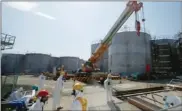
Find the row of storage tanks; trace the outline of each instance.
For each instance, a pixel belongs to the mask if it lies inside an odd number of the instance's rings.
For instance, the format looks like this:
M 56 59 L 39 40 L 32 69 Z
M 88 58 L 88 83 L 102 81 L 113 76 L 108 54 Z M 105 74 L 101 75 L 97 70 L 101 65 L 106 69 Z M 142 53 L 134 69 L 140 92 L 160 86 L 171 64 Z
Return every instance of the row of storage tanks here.
M 104 72 L 123 73 L 133 73 L 135 72 L 144 73 L 145 71 L 146 64 L 151 64 L 151 37 L 149 34 L 141 32 L 139 37 L 137 36 L 135 31 L 128 31 L 124 32 L 120 32 L 116 34 L 112 41 L 112 43 L 108 50 L 107 50 L 96 65 Z M 76 57 L 51 57 L 50 55 L 38 54 L 31 53 L 31 54 L 22 55 L 20 54 L 3 54 L 2 59 L 1 66 L 2 64 L 2 73 L 21 72 L 28 72 L 35 73 L 43 71 L 52 71 L 52 67 L 57 66 L 64 65 L 66 70 L 69 72 L 76 70 L 80 67 L 83 62 L 85 61 Z M 94 52 L 100 43 L 96 43 L 91 45 L 91 53 L 95 53 Z
M 112 41 L 112 43 L 108 50 L 106 51 L 102 57 L 99 62 L 96 63 L 97 66 L 100 67 L 101 71 L 107 72 L 120 73 L 131 73 L 135 72 L 144 73 L 146 64 L 151 64 L 151 50 L 150 45 L 151 37 L 149 34 L 140 32 L 140 36 L 137 36 L 136 32 L 134 31 L 127 31 L 125 32 L 120 32 L 116 34 Z M 99 43 L 97 43 L 91 45 L 91 53 L 94 53 L 95 49 L 98 47 Z
M 76 70 L 82 66 L 80 65 L 84 63 L 84 60 L 77 57 L 53 57 L 49 55 L 44 54 L 30 53 L 28 54 L 24 54 L 26 55 L 20 54 L 3 54 L 1 60 L 1 69 L 2 73 L 6 74 L 11 73 L 20 73 L 24 72 L 29 73 L 39 73 L 43 71 L 47 71 L 51 72 L 53 71 L 53 67 L 59 67 L 62 65 L 64 65 L 65 69 L 69 72 L 72 72 L 72 70 Z

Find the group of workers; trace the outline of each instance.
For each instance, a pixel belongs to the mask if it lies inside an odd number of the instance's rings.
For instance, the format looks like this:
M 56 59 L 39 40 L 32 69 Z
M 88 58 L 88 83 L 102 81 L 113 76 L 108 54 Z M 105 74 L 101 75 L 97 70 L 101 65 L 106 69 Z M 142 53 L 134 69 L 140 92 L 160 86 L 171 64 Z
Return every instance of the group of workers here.
M 73 87 L 73 91 L 72 94 L 74 97 L 73 102 L 71 106 L 71 110 L 84 110 L 84 111 L 88 110 L 88 108 L 87 99 L 84 97 L 83 92 L 83 85 L 80 83 L 74 83 Z M 64 108 L 60 105 L 60 101 L 62 90 L 63 92 L 64 81 L 63 77 L 65 74 L 64 70 L 58 70 L 58 71 L 60 74 L 56 81 L 55 87 L 54 87 L 52 95 L 53 97 L 52 110 L 58 110 Z M 107 102 L 110 102 L 112 99 L 112 87 L 111 74 L 108 74 L 108 76 L 104 83 L 104 86 L 106 90 Z M 42 74 L 39 77 L 39 82 L 40 80 L 39 86 L 39 90 L 43 90 L 44 89 L 44 85 L 45 77 L 44 73 L 40 73 Z
M 36 91 L 36 95 L 35 97 L 30 99 L 29 102 L 30 100 L 34 101 L 34 103 L 29 109 L 30 111 L 37 110 L 41 110 L 43 111 L 43 107 L 44 105 L 47 101 L 49 96 L 49 92 L 44 89 L 44 85 L 45 79 L 46 78 L 44 73 L 40 73 L 42 74 L 39 77 L 39 85 L 38 87 L 34 86 L 32 88 Z M 83 91 L 83 85 L 80 83 L 75 83 L 74 82 L 72 95 L 74 96 L 73 102 L 71 106 L 71 110 L 80 110 L 84 111 L 88 110 L 88 104 L 87 100 L 84 96 Z M 64 81 L 63 77 L 65 73 L 63 73 L 65 72 L 60 70 L 59 72 L 60 74 L 56 81 L 55 87 L 54 87 L 52 95 L 53 97 L 52 110 L 58 110 L 63 108 L 60 104 L 61 94 L 63 90 L 64 82 Z M 104 82 L 104 86 L 106 93 L 106 98 L 107 102 L 112 102 L 112 75 L 110 74 L 108 74 L 107 78 Z M 175 97 L 165 96 L 164 99 L 164 103 L 165 101 L 164 107 L 167 108 L 180 104 L 182 104 L 181 100 L 176 95 Z M 21 97 L 23 89 L 21 88 L 16 91 L 16 94 L 15 94 L 11 96 L 17 99 Z M 18 92 L 20 93 L 17 93 Z
M 88 110 L 88 105 L 87 100 L 84 96 L 83 91 L 83 85 L 80 83 L 74 83 L 73 87 L 73 91 L 72 94 L 74 97 L 74 98 L 73 102 L 71 106 L 71 110 L 80 110 L 84 111 Z M 53 94 L 53 110 L 56 110 L 64 108 L 60 105 L 60 103 L 61 93 L 63 89 L 63 85 L 64 81 L 63 82 L 64 71 L 60 71 L 60 75 L 56 82 L 55 89 L 54 87 Z M 110 74 L 108 74 L 107 78 L 104 82 L 104 86 L 106 93 L 106 97 L 107 103 L 110 102 L 112 102 L 112 85 L 113 87 L 112 79 L 112 75 Z M 164 108 L 169 108 L 169 107 L 177 105 L 182 104 L 181 98 L 180 100 L 179 97 L 175 96 L 164 96 Z M 42 87 L 44 83 L 44 82 L 40 82 L 40 89 L 44 89 Z M 45 80 L 43 76 L 45 75 L 42 75 L 38 78 L 42 78 L 42 81 L 44 81 Z

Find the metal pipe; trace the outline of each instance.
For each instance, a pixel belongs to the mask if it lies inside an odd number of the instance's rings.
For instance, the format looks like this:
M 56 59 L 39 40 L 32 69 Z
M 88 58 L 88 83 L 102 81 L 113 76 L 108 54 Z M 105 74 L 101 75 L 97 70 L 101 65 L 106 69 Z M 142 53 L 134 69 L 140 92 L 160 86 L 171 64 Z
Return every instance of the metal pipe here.
M 129 103 L 135 106 L 144 111 L 154 111 L 152 108 L 148 107 L 144 104 L 143 104 L 138 101 L 131 98 L 128 100 Z

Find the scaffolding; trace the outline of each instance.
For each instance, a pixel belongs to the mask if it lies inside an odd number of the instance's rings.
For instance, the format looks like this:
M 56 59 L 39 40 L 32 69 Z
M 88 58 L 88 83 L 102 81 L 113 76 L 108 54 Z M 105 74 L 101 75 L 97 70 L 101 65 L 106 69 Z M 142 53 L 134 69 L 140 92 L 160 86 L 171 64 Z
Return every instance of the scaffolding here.
M 1 76 L 1 87 L 2 91 L 1 95 L 2 99 L 1 97 L 1 103 L 4 102 L 4 101 L 10 94 L 15 88 L 17 83 L 18 77 L 18 75 L 3 75 L 5 76 Z M 16 37 L 14 36 L 2 33 L 1 34 L 1 51 L 4 50 L 9 49 L 13 49 L 13 48 L 15 41 Z
M 175 71 L 174 71 L 175 69 L 173 53 L 172 45 L 169 43 L 155 43 L 155 39 L 154 42 L 153 40 L 151 45 L 152 63 L 152 75 L 150 75 L 157 79 L 158 78 L 170 77 L 174 77 L 175 75 Z
M 16 37 L 14 36 L 2 33 L 1 34 L 1 50 L 12 49 L 14 45 Z

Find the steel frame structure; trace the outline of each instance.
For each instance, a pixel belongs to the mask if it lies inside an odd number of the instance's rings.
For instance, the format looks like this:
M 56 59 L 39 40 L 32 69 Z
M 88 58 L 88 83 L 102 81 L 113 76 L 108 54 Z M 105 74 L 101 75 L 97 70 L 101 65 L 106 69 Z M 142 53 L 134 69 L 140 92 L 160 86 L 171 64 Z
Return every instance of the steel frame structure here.
M 1 50 L 12 49 L 14 45 L 16 37 L 8 34 L 1 33 Z

